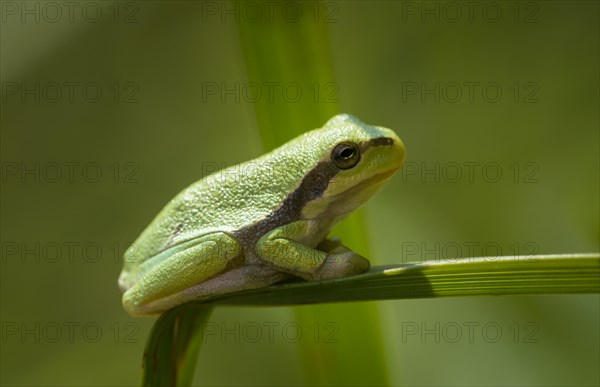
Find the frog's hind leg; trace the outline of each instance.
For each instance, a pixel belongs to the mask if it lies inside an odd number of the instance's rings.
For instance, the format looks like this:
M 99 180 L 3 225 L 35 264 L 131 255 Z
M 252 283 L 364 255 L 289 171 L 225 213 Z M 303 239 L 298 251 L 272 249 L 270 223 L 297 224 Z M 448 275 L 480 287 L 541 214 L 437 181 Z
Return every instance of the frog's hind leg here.
M 264 265 L 249 265 L 236 268 L 221 275 L 183 291 L 182 292 L 186 298 L 195 299 L 239 291 L 265 287 L 290 277 L 292 277 L 288 274 Z
M 204 282 L 214 277 L 227 268 L 229 263 L 242 256 L 242 250 L 239 241 L 228 234 L 223 232 L 215 232 L 173 247 L 163 253 L 166 257 L 153 266 L 148 268 L 146 273 L 124 293 L 122 302 L 126 310 L 132 315 L 147 315 L 159 313 L 187 301 L 184 291 Z
M 238 291 L 261 288 L 291 277 L 289 274 L 278 271 L 270 267 L 262 265 L 248 265 L 235 268 L 199 284 L 183 290 L 176 294 L 151 302 L 148 306 L 154 309 L 160 309 L 161 305 L 168 305 L 179 304 L 202 299 L 217 295 L 226 294 Z

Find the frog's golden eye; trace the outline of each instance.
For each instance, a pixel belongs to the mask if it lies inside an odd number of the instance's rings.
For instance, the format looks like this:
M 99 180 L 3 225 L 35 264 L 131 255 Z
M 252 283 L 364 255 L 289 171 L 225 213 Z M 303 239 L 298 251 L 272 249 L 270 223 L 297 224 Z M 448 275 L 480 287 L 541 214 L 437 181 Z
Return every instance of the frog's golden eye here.
M 335 146 L 331 153 L 331 158 L 337 167 L 341 169 L 348 169 L 354 167 L 360 160 L 360 151 L 358 145 L 352 142 L 342 142 Z

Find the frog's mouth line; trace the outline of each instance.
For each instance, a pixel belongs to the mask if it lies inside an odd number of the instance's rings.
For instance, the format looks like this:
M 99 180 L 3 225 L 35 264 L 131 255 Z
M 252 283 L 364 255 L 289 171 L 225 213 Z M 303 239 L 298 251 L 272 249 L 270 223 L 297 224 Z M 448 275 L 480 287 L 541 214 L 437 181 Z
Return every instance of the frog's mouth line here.
M 367 187 L 375 186 L 386 180 L 395 174 L 402 167 L 401 166 L 388 170 L 388 171 L 376 174 L 362 181 L 356 185 L 331 197 L 331 198 L 336 199 L 347 196 L 355 194 L 361 191 Z
M 317 217 L 325 216 L 333 214 L 342 218 L 350 214 L 358 207 L 367 201 L 378 189 L 388 179 L 394 175 L 400 167 L 398 167 L 372 176 L 360 182 L 356 185 L 334 196 L 329 197 L 326 199 L 328 203 L 326 209 L 320 213 Z M 369 190 L 371 192 L 364 192 Z M 349 206 L 345 205 L 351 203 Z

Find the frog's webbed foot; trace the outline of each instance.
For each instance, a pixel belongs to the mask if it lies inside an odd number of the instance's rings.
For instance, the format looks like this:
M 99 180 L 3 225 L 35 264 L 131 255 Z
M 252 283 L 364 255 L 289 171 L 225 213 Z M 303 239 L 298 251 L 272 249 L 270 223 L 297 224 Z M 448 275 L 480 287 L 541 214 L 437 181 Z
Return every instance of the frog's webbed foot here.
M 342 277 L 359 274 L 367 271 L 370 265 L 368 260 L 343 245 L 339 240 L 325 239 L 315 248 L 299 242 L 307 233 L 309 226 L 308 221 L 297 221 L 277 228 L 267 233 L 258 241 L 256 249 L 258 256 L 280 270 L 310 281 L 322 280 Z
M 317 249 L 327 253 L 326 259 L 321 267 L 316 272 L 303 275 L 303 278 L 313 281 L 344 277 L 363 273 L 369 270 L 370 263 L 367 259 L 345 246 L 337 239 L 326 239 L 317 245 Z

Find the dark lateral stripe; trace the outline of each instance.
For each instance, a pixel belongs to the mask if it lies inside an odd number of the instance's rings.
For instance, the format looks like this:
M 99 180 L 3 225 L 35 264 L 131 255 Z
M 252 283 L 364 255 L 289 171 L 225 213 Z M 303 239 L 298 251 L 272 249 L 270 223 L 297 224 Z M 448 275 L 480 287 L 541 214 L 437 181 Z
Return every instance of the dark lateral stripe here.
M 327 187 L 330 180 L 340 171 L 331 160 L 325 162 L 319 162 L 303 179 L 299 187 L 290 194 L 285 200 L 281 208 L 289 210 L 292 209 L 296 210 L 295 217 L 299 218 L 301 211 L 306 203 L 319 197 L 320 197 Z
M 306 203 L 321 196 L 327 187 L 330 181 L 340 170 L 332 161 L 328 160 L 317 164 L 303 179 L 299 187 L 290 194 L 285 200 L 281 208 L 286 210 L 295 209 L 298 213 L 293 215 L 299 217 L 299 213 L 302 209 Z M 359 149 L 361 154 L 369 148 L 373 146 L 390 146 L 394 144 L 394 139 L 386 137 L 380 137 L 359 143 Z
M 391 146 L 394 144 L 394 140 L 392 138 L 386 137 L 378 137 L 365 142 L 360 142 L 359 147 L 361 154 L 367 149 L 373 146 Z
M 309 171 L 300 184 L 294 191 L 287 196 L 280 207 L 267 218 L 257 223 L 243 229 L 236 233 L 237 238 L 247 245 L 252 245 L 258 238 L 268 231 L 280 226 L 300 219 L 300 214 L 306 203 L 321 196 L 331 180 L 339 171 L 332 161 L 319 162 L 313 169 Z
M 341 170 L 330 160 L 320 162 L 306 174 L 299 186 L 285 198 L 281 206 L 267 218 L 262 221 L 241 230 L 236 235 L 238 239 L 248 242 L 281 225 L 300 219 L 300 213 L 307 203 L 321 196 L 329 184 L 329 181 L 337 175 Z M 394 144 L 393 139 L 385 137 L 381 137 L 359 143 L 359 149 L 362 155 L 368 148 L 374 146 L 390 146 Z

